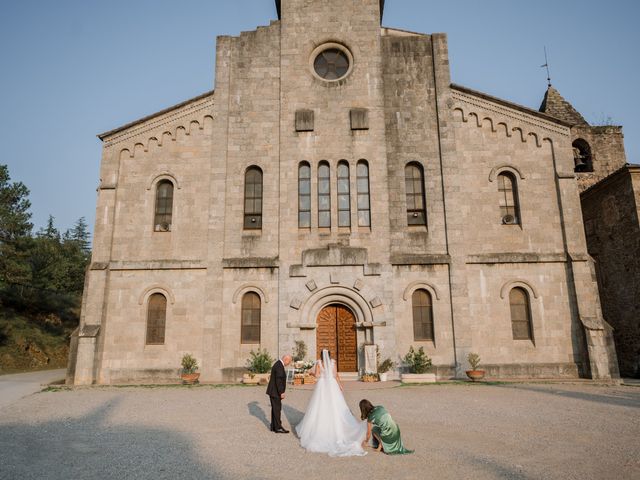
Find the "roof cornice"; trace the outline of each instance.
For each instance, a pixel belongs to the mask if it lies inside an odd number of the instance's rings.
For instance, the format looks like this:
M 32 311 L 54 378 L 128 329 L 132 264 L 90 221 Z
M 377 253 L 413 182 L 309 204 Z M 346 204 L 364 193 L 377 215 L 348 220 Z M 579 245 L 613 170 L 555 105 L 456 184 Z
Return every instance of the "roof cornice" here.
M 572 124 L 549 115 L 513 102 L 489 95 L 485 93 L 452 83 L 450 87 L 463 93 L 476 96 L 481 98 L 519 111 L 530 115 L 538 117 L 550 122 L 567 127 L 571 127 Z
M 188 104 L 207 97 L 214 94 L 214 89 L 203 94 L 159 111 L 126 124 L 122 126 L 97 135 L 100 140 L 104 140 L 105 138 L 145 122 L 182 107 Z

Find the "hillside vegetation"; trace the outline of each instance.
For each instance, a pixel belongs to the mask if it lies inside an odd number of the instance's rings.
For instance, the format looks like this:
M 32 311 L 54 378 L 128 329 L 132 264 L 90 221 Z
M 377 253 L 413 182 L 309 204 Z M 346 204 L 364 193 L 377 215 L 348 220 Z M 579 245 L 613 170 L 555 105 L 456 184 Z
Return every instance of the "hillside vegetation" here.
M 60 367 L 66 366 L 70 334 L 78 325 L 85 270 L 90 258 L 89 235 L 86 223 L 81 217 L 73 227 L 62 234 L 55 227 L 54 218 L 50 216 L 47 225 L 33 234 L 28 190 L 21 182 L 11 182 L 7 166 L 0 164 L 0 373 Z

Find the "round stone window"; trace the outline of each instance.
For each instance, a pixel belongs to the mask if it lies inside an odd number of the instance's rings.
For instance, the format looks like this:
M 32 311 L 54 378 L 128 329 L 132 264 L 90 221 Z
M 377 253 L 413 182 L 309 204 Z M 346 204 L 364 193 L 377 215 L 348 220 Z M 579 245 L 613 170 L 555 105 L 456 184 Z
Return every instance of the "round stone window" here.
M 344 46 L 337 44 L 325 44 L 314 51 L 312 55 L 312 68 L 316 76 L 323 80 L 330 82 L 340 80 L 347 76 L 350 72 L 352 67 L 352 57 L 350 52 Z

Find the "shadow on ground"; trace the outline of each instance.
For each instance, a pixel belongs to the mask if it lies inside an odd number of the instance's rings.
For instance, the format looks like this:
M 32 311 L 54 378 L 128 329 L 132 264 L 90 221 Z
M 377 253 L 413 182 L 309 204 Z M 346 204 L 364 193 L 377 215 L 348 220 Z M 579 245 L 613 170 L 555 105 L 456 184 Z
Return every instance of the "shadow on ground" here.
M 636 408 L 640 408 L 640 402 L 637 395 L 632 395 L 632 391 L 627 395 L 618 391 L 610 394 L 585 392 L 572 390 L 560 385 L 555 385 L 551 386 L 547 385 L 542 386 L 517 384 L 497 384 L 493 387 L 522 390 L 562 397 L 593 402 L 609 405 Z
M 138 425 L 109 425 L 106 420 L 119 402 L 115 400 L 106 402 L 85 416 L 35 424 L 17 423 L 3 424 L 0 433 L 0 479 L 36 478 L 59 479 L 126 478 L 146 479 L 223 479 L 232 477 L 219 471 L 212 465 L 205 465 L 197 458 L 195 445 L 186 437 L 174 431 L 158 428 L 148 428 Z
M 257 401 L 253 401 L 247 404 L 250 415 L 256 418 L 269 430 L 271 425 L 270 419 L 265 411 Z M 301 421 L 304 416 L 304 413 L 285 403 L 282 407 L 283 412 L 294 434 L 295 434 L 295 426 Z

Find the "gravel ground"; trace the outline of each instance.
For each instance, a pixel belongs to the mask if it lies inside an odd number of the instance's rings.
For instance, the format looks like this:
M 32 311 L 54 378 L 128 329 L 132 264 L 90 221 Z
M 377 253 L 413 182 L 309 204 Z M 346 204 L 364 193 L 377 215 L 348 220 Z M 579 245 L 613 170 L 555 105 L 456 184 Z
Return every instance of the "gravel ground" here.
M 385 406 L 400 425 L 405 445 L 416 450 L 414 455 L 392 457 L 371 451 L 367 456 L 347 459 L 307 453 L 299 447 L 296 436 L 268 432 L 269 403 L 263 387 L 162 387 L 94 388 L 41 392 L 0 410 L 0 479 L 83 479 L 92 478 L 143 479 L 240 478 L 251 479 L 300 478 L 305 480 L 342 478 L 447 479 L 640 479 L 640 388 L 583 384 L 542 384 L 444 385 L 367 389 L 349 383 L 344 395 L 355 413 L 361 397 Z M 301 418 L 312 391 L 289 388 L 284 408 L 285 424 L 295 425 Z

